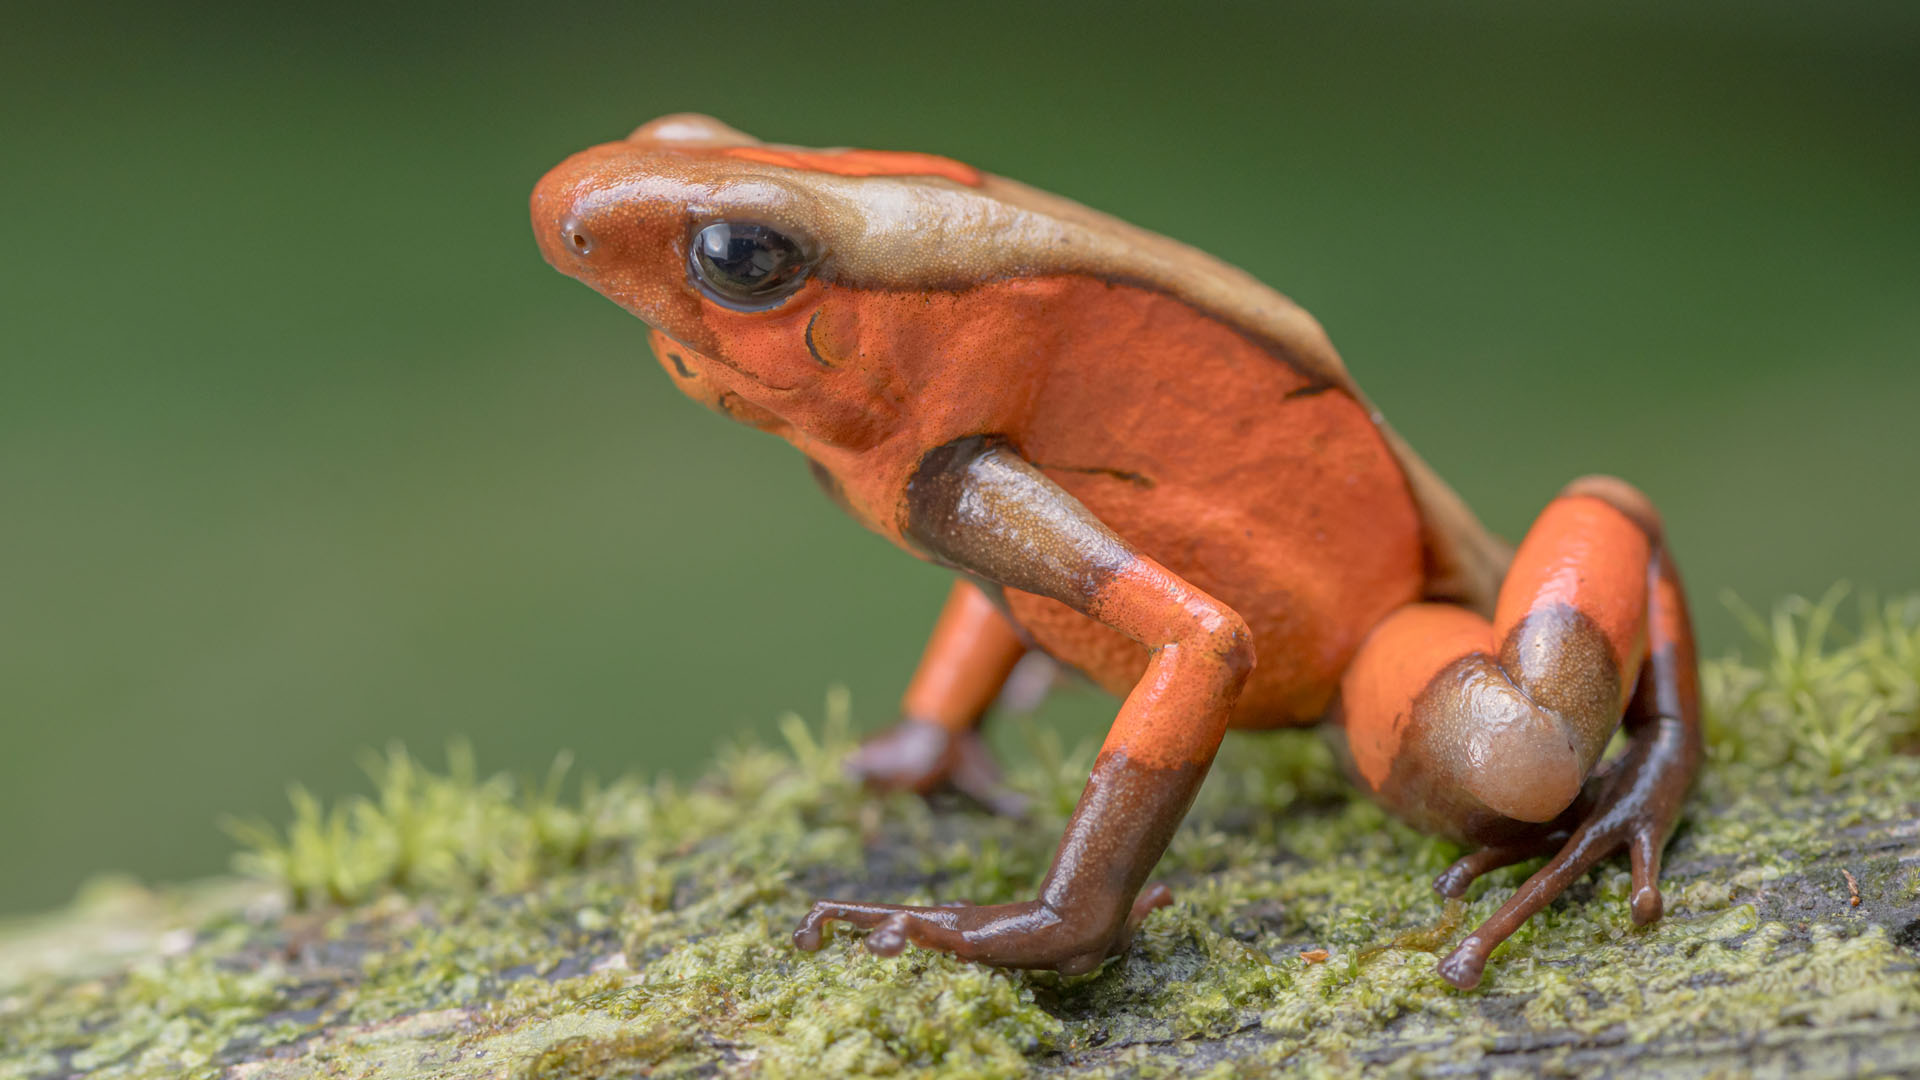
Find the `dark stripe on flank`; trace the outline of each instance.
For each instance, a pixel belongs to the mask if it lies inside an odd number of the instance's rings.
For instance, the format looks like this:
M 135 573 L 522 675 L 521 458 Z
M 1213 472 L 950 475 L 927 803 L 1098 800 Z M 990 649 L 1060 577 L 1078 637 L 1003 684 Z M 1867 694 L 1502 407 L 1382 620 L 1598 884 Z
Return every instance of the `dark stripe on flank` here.
M 1083 474 L 1104 476 L 1123 481 L 1144 489 L 1152 489 L 1156 482 L 1150 477 L 1140 473 L 1109 467 L 1052 465 L 1035 463 L 1035 467 L 1043 471 L 1050 470 Z

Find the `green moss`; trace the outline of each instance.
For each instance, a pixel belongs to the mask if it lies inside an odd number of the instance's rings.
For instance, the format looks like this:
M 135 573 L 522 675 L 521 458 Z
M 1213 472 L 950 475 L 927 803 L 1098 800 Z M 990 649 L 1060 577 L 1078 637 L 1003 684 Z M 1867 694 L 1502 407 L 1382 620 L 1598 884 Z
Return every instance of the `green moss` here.
M 783 722 L 784 748 L 730 745 L 695 785 L 629 778 L 566 792 L 564 760 L 538 785 L 481 775 L 463 749 L 434 771 L 397 749 L 368 761 L 375 794 L 329 808 L 297 792 L 291 826 L 241 825 L 242 865 L 260 884 L 218 883 L 174 893 L 108 883 L 58 917 L 0 927 L 0 1080 L 84 1072 L 117 1077 L 814 1075 L 1223 1075 L 1749 1069 L 1756 1060 L 1832 1061 L 1835 1072 L 1920 1068 L 1920 877 L 1907 861 L 1920 792 L 1920 760 L 1901 751 L 1920 741 L 1920 597 L 1862 606 L 1846 621 L 1835 593 L 1752 617 L 1760 659 L 1705 664 L 1711 762 L 1667 857 L 1667 916 L 1647 929 L 1630 924 L 1625 863 L 1609 861 L 1497 951 L 1483 990 L 1462 995 L 1436 978 L 1433 953 L 1490 913 L 1530 868 L 1493 873 L 1463 902 L 1442 906 L 1429 882 L 1459 852 L 1400 826 L 1342 787 L 1323 742 L 1309 732 L 1232 740 L 1159 871 L 1179 901 L 1149 919 L 1128 955 L 1080 978 L 992 971 L 921 951 L 878 960 L 844 932 L 816 955 L 792 951 L 785 937 L 815 895 L 1002 901 L 1033 888 L 1083 781 L 1090 752 L 1035 730 L 1011 780 L 1034 797 L 1034 819 L 1018 822 L 863 795 L 838 769 L 854 737 L 845 693 L 832 694 L 822 723 Z

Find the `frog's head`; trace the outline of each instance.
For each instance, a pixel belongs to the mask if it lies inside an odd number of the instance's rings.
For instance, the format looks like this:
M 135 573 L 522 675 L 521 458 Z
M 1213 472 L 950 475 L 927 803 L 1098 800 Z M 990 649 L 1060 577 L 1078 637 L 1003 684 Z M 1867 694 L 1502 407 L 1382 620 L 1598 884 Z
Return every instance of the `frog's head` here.
M 654 327 L 651 344 L 663 367 L 686 393 L 731 416 L 777 433 L 851 443 L 871 438 L 883 404 L 872 399 L 874 378 L 845 379 L 846 347 L 860 335 L 845 302 L 873 291 L 921 289 L 941 270 L 940 222 L 954 220 L 955 207 L 942 205 L 981 183 L 981 173 L 933 155 L 863 151 L 810 151 L 766 145 L 708 117 L 682 114 L 654 120 L 622 141 L 597 146 L 566 159 L 539 182 L 530 201 L 533 227 L 542 252 L 554 267 L 594 288 Z M 950 265 L 945 276 L 957 284 L 969 275 Z
M 1283 297 L 1210 257 L 1072 202 L 931 154 L 768 145 L 705 116 L 682 114 L 655 119 L 622 140 L 572 155 L 541 179 L 531 199 L 532 226 L 546 259 L 651 324 L 653 352 L 681 390 L 727 415 L 788 438 L 812 454 L 818 443 L 858 452 L 945 408 L 925 437 L 992 429 L 1021 403 L 1021 380 L 1033 378 L 1053 319 L 1042 289 L 981 288 L 1029 279 L 1125 281 L 1172 293 L 1257 338 L 1322 381 L 1345 385 L 1346 375 L 1317 323 Z M 991 379 L 979 377 L 978 365 L 991 352 L 1008 363 Z M 927 392 L 943 378 L 954 384 L 944 396 Z

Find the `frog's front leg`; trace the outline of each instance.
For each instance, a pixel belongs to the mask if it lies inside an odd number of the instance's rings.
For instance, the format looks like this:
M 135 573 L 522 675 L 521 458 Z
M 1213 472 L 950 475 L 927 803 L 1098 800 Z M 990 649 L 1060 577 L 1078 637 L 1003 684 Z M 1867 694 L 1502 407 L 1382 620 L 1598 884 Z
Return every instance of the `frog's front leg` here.
M 1012 624 L 980 587 L 964 579 L 955 582 L 901 703 L 901 721 L 865 742 L 847 761 L 847 768 L 873 788 L 928 793 L 950 787 L 999 813 L 1018 814 L 1024 802 L 1000 785 L 998 770 L 978 730 L 982 719 L 1027 648 Z
M 1056 600 L 1149 646 L 1149 667 L 1119 711 L 1036 900 L 988 906 L 918 907 L 833 901 L 818 902 L 793 937 L 802 950 L 821 947 L 825 925 L 838 920 L 871 930 L 868 947 L 887 955 L 909 941 L 998 966 L 1084 972 L 1124 947 L 1134 922 L 1166 898 L 1165 890 L 1140 891 L 1188 809 L 1222 740 L 1229 713 L 1254 662 L 1250 633 L 1239 615 L 1126 544 L 1079 503 L 1006 446 L 977 436 L 939 447 L 922 461 L 906 494 L 906 534 L 929 554 L 988 581 Z
M 1356 772 L 1381 802 L 1416 825 L 1482 846 L 1442 874 L 1435 888 L 1456 897 L 1481 873 L 1543 853 L 1554 856 L 1439 966 L 1442 976 L 1463 989 L 1477 985 L 1491 951 L 1601 859 L 1624 848 L 1632 869 L 1631 912 L 1636 923 L 1651 922 L 1662 913 L 1658 862 L 1701 756 L 1696 661 L 1685 598 L 1656 513 L 1643 495 L 1617 479 L 1593 476 L 1570 485 L 1540 516 L 1517 553 L 1501 589 L 1493 621 L 1447 605 L 1415 604 L 1395 612 L 1371 633 L 1341 682 L 1343 726 Z M 1602 764 L 1600 757 L 1623 716 L 1631 741 L 1618 759 Z

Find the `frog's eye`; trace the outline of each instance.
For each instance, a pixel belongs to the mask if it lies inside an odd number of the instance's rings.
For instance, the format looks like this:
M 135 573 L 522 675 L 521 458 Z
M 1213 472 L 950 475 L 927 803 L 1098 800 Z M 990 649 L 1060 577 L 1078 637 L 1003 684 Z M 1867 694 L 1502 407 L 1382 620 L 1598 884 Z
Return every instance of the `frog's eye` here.
M 698 229 L 690 246 L 689 262 L 691 275 L 708 295 L 731 308 L 761 309 L 771 307 L 799 288 L 815 261 L 800 243 L 788 236 L 765 225 L 719 222 Z

